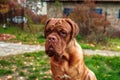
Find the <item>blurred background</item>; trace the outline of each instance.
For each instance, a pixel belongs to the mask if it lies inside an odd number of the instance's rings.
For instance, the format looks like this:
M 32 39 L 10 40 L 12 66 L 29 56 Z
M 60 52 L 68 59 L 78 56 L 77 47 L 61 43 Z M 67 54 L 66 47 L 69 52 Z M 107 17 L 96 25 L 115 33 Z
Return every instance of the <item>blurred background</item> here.
M 47 56 L 46 56 L 43 48 L 43 51 L 29 53 L 18 55 L 1 56 L 4 54 L 1 52 L 10 52 L 8 48 L 3 46 L 7 45 L 2 43 L 16 43 L 21 45 L 25 44 L 26 45 L 33 45 L 40 46 L 44 47 L 45 42 L 44 33 L 43 34 L 45 22 L 50 18 L 70 18 L 76 22 L 80 29 L 79 35 L 76 38 L 78 42 L 84 50 L 91 54 L 98 50 L 105 51 L 100 53 L 101 54 L 107 54 L 107 56 L 94 55 L 90 56 L 91 55 L 85 55 L 85 62 L 88 67 L 92 70 L 94 71 L 97 76 L 98 80 L 119 80 L 120 76 L 120 57 L 118 56 L 111 56 L 116 54 L 120 55 L 120 0 L 0 0 L 0 56 L 0 80 L 52 80 L 51 78 L 51 74 L 49 64 L 49 60 Z M 11 51 L 17 51 L 13 49 L 12 49 Z M 19 50 L 21 49 L 20 47 Z

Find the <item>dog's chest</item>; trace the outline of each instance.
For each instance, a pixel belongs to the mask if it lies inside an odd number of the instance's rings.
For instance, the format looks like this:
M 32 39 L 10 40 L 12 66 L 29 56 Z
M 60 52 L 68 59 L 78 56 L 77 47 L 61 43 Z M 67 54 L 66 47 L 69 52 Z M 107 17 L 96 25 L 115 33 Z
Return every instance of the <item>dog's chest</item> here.
M 55 79 L 56 80 L 73 80 L 73 79 L 76 80 L 80 80 L 76 78 L 78 77 L 76 76 L 80 76 L 79 73 L 78 69 L 77 71 L 77 66 L 72 67 L 71 68 L 67 62 L 57 63 L 53 62 L 55 63 L 51 63 L 51 67 L 52 73 Z M 74 78 L 75 78 L 76 79 L 74 79 Z

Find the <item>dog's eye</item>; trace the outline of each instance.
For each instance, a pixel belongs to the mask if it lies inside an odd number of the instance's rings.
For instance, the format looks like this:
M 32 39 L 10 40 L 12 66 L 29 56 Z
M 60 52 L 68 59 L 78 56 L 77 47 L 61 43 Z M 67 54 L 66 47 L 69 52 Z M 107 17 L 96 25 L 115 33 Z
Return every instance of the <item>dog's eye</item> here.
M 46 31 L 47 36 L 50 32 L 51 34 L 51 30 L 49 29 L 47 30 Z
M 60 34 L 62 37 L 66 37 L 67 35 L 68 34 L 64 31 L 60 31 Z

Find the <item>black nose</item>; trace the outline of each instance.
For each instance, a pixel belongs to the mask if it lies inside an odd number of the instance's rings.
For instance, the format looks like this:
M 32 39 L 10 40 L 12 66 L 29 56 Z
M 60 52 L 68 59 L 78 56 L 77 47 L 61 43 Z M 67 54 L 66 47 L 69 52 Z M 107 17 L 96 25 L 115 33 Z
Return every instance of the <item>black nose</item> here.
M 51 36 L 48 37 L 49 42 L 55 42 L 56 41 L 56 37 L 51 35 Z

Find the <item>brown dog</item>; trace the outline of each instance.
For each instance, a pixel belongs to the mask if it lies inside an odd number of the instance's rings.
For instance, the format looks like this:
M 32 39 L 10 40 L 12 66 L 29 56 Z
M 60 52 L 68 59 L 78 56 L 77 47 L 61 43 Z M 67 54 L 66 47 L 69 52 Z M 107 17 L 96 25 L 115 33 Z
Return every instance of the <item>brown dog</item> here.
M 97 80 L 93 72 L 87 68 L 84 62 L 83 57 L 83 52 L 81 48 L 77 42 L 76 43 L 75 36 L 78 34 L 79 30 L 78 26 L 70 19 L 66 18 L 52 18 L 48 20 L 45 26 L 45 28 L 44 32 L 46 40 L 45 49 L 46 53 L 50 58 L 51 69 L 53 76 L 53 80 Z

